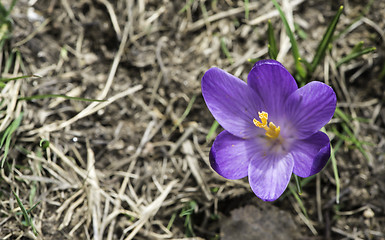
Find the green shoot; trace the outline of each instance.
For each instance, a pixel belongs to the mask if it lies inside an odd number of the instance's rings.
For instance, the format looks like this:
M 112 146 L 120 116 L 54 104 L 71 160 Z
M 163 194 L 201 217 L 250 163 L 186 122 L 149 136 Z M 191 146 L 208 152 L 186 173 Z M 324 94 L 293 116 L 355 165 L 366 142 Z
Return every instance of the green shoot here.
M 359 141 L 352 131 L 351 131 L 347 125 L 343 123 L 342 126 L 343 129 L 345 133 L 347 133 L 350 139 L 357 148 L 360 151 L 367 161 L 369 161 L 370 160 L 367 153 L 366 152 L 363 148 L 363 146 L 362 148 L 363 142 Z
M 167 226 L 167 229 L 170 230 L 176 218 L 177 214 L 178 213 L 173 213 L 169 222 Z
M 192 227 L 192 221 L 191 217 L 197 207 L 197 203 L 195 201 L 191 200 L 188 204 L 188 205 L 184 207 L 179 215 L 179 217 L 185 217 L 185 221 L 184 226 L 186 227 L 186 231 L 185 235 L 188 237 L 194 237 L 195 235 L 195 234 Z
M 340 146 L 343 142 L 344 141 L 340 139 L 336 144 L 334 148 L 331 145 L 331 159 L 333 170 L 336 186 L 336 203 L 339 204 L 340 192 L 340 184 L 339 175 L 336 158 L 335 157 L 335 152 L 337 152 Z
M 248 20 L 249 18 L 249 0 L 244 0 L 245 14 L 245 19 Z
M 226 44 L 225 39 L 223 36 L 220 40 L 220 45 L 223 52 L 230 63 L 233 64 L 234 62 L 233 58 L 231 56 L 230 52 L 227 47 Z
M 32 218 L 30 216 L 31 211 L 36 207 L 38 203 L 35 204 L 31 209 L 27 210 L 26 209 L 18 196 L 13 190 L 12 192 L 13 194 L 16 199 L 19 206 L 21 210 L 24 217 L 24 219 L 26 226 L 30 226 L 31 227 L 34 234 L 36 236 L 38 235 L 33 223 Z
M 39 144 L 40 147 L 44 150 L 45 150 L 49 147 L 50 143 L 48 140 L 44 139 L 42 139 Z
M 344 28 L 344 30 L 337 34 L 334 38 L 334 39 L 338 39 L 342 36 L 348 33 L 353 25 L 359 21 L 366 15 L 369 13 L 370 9 L 374 2 L 374 0 L 369 0 L 367 4 L 365 6 L 361 12 L 361 14 L 357 17 L 349 24 Z
M 286 31 L 291 43 L 291 48 L 295 63 L 295 66 L 300 78 L 300 82 L 303 82 L 306 78 L 307 75 L 306 70 L 303 66 L 301 62 L 301 57 L 299 53 L 299 50 L 297 42 L 295 38 L 294 34 L 291 29 L 285 15 L 281 9 L 279 5 L 276 0 L 272 0 L 272 1 L 279 13 L 283 23 Z
M 23 114 L 22 112 L 19 117 L 14 120 L 7 128 L 2 135 L 0 142 L 0 147 L 1 149 L 4 145 L 4 153 L 3 157 L 1 161 L 1 168 L 3 168 L 4 164 L 9 152 L 11 140 L 12 135 L 20 125 Z
M 0 82 L 3 83 L 4 83 L 17 80 L 22 79 L 34 77 L 40 77 L 36 75 L 23 75 L 25 76 L 21 76 L 10 78 L 0 78 Z
M 26 97 L 21 97 L 17 99 L 20 100 L 24 100 L 28 101 L 36 99 L 54 98 L 63 98 L 71 100 L 85 101 L 88 102 L 105 102 L 105 100 L 89 99 L 88 98 L 72 97 L 64 95 L 52 94 L 46 94 L 44 95 L 37 95 Z
M 293 176 L 295 180 L 297 189 L 299 195 L 302 195 L 302 191 L 301 184 L 299 177 L 293 173 Z
M 177 121 L 174 125 L 171 131 L 172 133 L 177 127 L 181 126 L 180 125 L 183 121 L 188 115 L 191 110 L 193 105 L 195 101 L 197 96 L 195 94 L 190 100 L 187 107 L 186 108 L 183 114 L 182 115 Z
M 307 219 L 308 217 L 308 215 L 305 207 L 301 199 L 295 190 L 295 188 L 291 183 L 288 185 L 290 192 L 291 192 L 298 203 L 302 211 L 306 217 Z
M 216 129 L 219 127 L 219 123 L 215 120 L 212 125 L 206 137 L 206 140 L 208 143 L 215 133 Z
M 365 54 L 375 51 L 377 49 L 374 47 L 370 47 L 366 48 L 357 50 L 353 49 L 351 53 L 339 60 L 336 65 L 337 68 L 353 59 L 354 59 Z
M 294 23 L 295 30 L 300 38 L 305 40 L 307 39 L 307 35 L 305 31 L 296 23 Z
M 328 27 L 325 33 L 323 38 L 320 43 L 316 51 L 316 53 L 314 57 L 312 63 L 311 61 L 309 72 L 313 73 L 320 62 L 323 58 L 328 47 L 332 40 L 336 26 L 338 22 L 343 10 L 343 6 L 341 6 Z
M 15 5 L 17 0 L 12 0 L 12 1 L 8 10 L 6 9 L 2 3 L 0 3 L 0 43 L 2 49 L 4 42 L 4 41 L 10 37 L 10 34 L 12 30 L 12 20 L 9 16 Z
M 342 133 L 341 133 L 336 129 L 334 127 L 333 131 L 339 138 L 345 140 L 345 141 L 353 143 L 356 147 L 368 161 L 370 160 L 367 153 L 366 152 L 363 147 L 365 143 L 361 141 L 359 141 L 352 131 L 353 127 L 351 124 L 351 119 L 342 111 L 338 108 L 336 108 L 336 112 L 335 113 L 337 117 L 344 121 L 341 125 L 344 131 L 343 132 L 347 134 L 347 136 Z
M 275 39 L 273 27 L 271 22 L 269 19 L 268 24 L 268 53 L 270 58 L 276 60 L 278 55 L 278 49 L 277 44 Z

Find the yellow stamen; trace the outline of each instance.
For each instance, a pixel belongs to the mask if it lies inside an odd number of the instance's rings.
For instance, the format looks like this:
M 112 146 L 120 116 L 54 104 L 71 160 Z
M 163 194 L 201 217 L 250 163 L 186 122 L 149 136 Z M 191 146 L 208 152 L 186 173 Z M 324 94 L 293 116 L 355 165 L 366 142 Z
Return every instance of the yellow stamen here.
M 257 127 L 265 129 L 266 131 L 265 135 L 270 138 L 273 139 L 275 139 L 279 136 L 280 132 L 280 126 L 276 127 L 274 123 L 272 122 L 271 121 L 268 125 L 267 123 L 268 117 L 268 113 L 267 113 L 263 111 L 262 112 L 258 112 L 259 117 L 261 120 L 261 122 L 260 122 L 254 118 L 253 121 L 253 122 Z

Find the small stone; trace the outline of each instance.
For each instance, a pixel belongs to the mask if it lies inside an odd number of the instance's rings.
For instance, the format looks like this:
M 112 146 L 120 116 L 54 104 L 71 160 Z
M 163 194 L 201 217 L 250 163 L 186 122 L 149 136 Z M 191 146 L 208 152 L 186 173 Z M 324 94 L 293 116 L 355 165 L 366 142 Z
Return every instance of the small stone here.
M 366 209 L 363 213 L 363 216 L 366 218 L 373 218 L 375 215 L 372 209 L 370 208 Z

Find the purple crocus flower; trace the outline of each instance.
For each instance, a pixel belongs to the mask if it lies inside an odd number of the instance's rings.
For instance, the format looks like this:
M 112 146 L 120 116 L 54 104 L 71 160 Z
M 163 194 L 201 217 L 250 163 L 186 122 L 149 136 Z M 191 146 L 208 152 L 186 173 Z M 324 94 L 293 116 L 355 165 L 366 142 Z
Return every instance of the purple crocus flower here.
M 251 188 L 256 195 L 263 200 L 270 201 L 277 200 L 287 187 L 292 173 L 300 177 L 308 177 L 317 173 L 324 167 L 330 156 L 330 141 L 327 135 L 319 130 L 332 119 L 336 106 L 336 96 L 332 88 L 325 84 L 317 81 L 310 82 L 299 89 L 295 80 L 287 70 L 279 62 L 272 60 L 263 60 L 256 63 L 249 73 L 247 83 L 218 68 L 211 68 L 204 75 L 202 79 L 202 93 L 209 110 L 224 129 L 216 138 L 210 152 L 210 162 L 213 169 L 220 175 L 228 179 L 239 179 L 248 176 Z

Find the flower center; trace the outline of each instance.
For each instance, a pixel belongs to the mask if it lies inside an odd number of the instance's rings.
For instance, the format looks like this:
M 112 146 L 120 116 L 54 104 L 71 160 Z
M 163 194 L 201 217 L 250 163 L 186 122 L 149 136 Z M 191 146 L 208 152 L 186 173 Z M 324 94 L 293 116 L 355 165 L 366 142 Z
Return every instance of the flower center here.
M 269 122 L 269 124 L 267 124 L 268 117 L 268 113 L 267 113 L 263 111 L 262 112 L 258 112 L 259 117 L 261 120 L 261 122 L 260 122 L 254 118 L 253 121 L 253 122 L 257 127 L 262 128 L 267 131 L 266 132 L 265 135 L 270 138 L 272 139 L 276 139 L 279 136 L 280 132 L 280 126 L 276 127 L 274 123 L 273 122 Z

